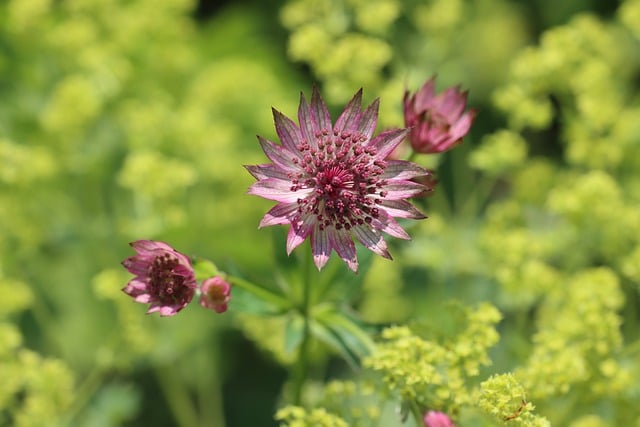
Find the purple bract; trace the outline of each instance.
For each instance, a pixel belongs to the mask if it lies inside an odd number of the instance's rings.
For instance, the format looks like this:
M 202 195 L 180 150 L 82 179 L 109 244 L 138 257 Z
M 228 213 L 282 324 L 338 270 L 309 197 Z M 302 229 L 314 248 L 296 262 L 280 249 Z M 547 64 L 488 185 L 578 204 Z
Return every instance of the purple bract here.
M 319 270 L 326 264 L 333 249 L 352 271 L 357 271 L 358 266 L 354 238 L 379 255 L 391 259 L 381 232 L 403 239 L 410 238 L 394 218 L 422 219 L 426 217 L 406 200 L 430 189 L 411 179 L 431 175 L 429 171 L 411 162 L 388 159 L 388 155 L 402 142 L 408 133 L 407 129 L 392 129 L 372 137 L 377 123 L 379 99 L 362 111 L 362 90 L 358 91 L 333 126 L 328 110 L 315 86 L 309 105 L 302 93 L 298 113 L 299 126 L 277 110 L 273 110 L 275 125 L 281 145 L 258 136 L 263 151 L 272 163 L 245 167 L 258 180 L 249 189 L 248 193 L 278 202 L 262 219 L 260 227 L 282 224 L 290 224 L 286 248 L 289 254 L 306 239 L 310 239 L 315 264 Z

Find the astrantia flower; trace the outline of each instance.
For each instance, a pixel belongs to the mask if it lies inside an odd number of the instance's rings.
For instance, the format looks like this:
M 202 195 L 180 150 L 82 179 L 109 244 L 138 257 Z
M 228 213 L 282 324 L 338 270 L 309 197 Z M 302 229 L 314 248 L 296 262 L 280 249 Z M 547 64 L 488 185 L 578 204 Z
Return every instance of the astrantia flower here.
M 362 90 L 358 91 L 333 126 L 328 110 L 318 91 L 315 87 L 309 105 L 302 93 L 298 113 L 299 126 L 278 111 L 273 110 L 276 130 L 282 144 L 277 144 L 258 136 L 263 150 L 272 163 L 245 167 L 258 181 L 251 186 L 247 192 L 278 202 L 262 219 L 260 227 L 282 224 L 290 224 L 286 247 L 289 254 L 306 239 L 310 239 L 315 264 L 319 270 L 325 265 L 334 249 L 353 271 L 357 271 L 358 265 L 353 237 L 374 252 L 386 258 L 391 258 L 381 232 L 403 239 L 410 239 L 394 217 L 420 219 L 426 217 L 405 200 L 426 190 L 425 186 L 410 179 L 428 175 L 429 171 L 413 163 L 388 159 L 388 155 L 401 143 L 408 133 L 406 129 L 388 130 L 372 138 L 377 122 L 379 99 L 361 111 Z
M 418 92 L 410 96 L 407 90 L 404 96 L 404 111 L 405 125 L 411 128 L 409 140 L 414 151 L 426 154 L 443 152 L 462 142 L 462 138 L 468 133 L 476 114 L 476 110 L 469 110 L 463 113 L 465 109 L 467 100 L 467 92 L 460 92 L 459 87 L 449 88 L 435 96 L 435 77 L 431 77 Z
M 424 417 L 424 422 L 426 427 L 454 427 L 454 425 L 450 418 L 444 413 L 436 411 L 428 411 Z
M 127 270 L 136 276 L 122 290 L 134 298 L 136 302 L 150 304 L 147 313 L 159 312 L 161 316 L 170 316 L 174 315 L 188 304 L 193 298 L 197 285 L 193 269 L 188 257 L 174 249 L 164 242 L 147 240 L 139 240 L 130 244 L 137 251 L 137 255 L 125 259 L 122 263 Z
M 203 307 L 214 310 L 218 313 L 222 313 L 226 311 L 228 307 L 228 303 L 230 299 L 230 285 L 220 275 L 204 280 L 201 286 L 201 294 L 199 302 Z

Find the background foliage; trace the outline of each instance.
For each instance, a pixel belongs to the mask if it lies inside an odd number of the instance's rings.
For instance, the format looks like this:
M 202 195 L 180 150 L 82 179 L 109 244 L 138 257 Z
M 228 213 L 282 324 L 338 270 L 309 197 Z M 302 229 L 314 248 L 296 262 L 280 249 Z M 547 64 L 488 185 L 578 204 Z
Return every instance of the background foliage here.
M 640 426 L 640 119 L 640 1 L 374 0 L 296 0 L 218 4 L 185 0 L 9 0 L 0 3 L 0 399 L 0 425 L 139 426 L 402 425 L 396 409 L 408 401 L 456 414 L 459 425 Z M 244 194 L 252 179 L 241 166 L 264 162 L 255 134 L 275 139 L 270 106 L 294 117 L 299 94 L 317 84 L 335 112 L 361 86 L 368 101 L 381 96 L 380 128 L 403 125 L 401 101 L 405 87 L 413 90 L 435 73 L 440 89 L 459 84 L 470 91 L 470 105 L 481 111 L 465 143 L 447 154 L 414 159 L 437 170 L 440 183 L 435 195 L 419 202 L 431 218 L 411 227 L 412 242 L 393 246 L 394 262 L 374 258 L 356 279 L 336 274 L 330 297 L 353 306 L 364 320 L 379 325 L 373 336 L 379 344 L 356 372 L 322 344 L 315 342 L 313 380 L 304 391 L 308 408 L 282 406 L 292 352 L 287 350 L 286 317 L 266 316 L 239 293 L 225 316 L 189 309 L 168 320 L 148 315 L 120 291 L 130 276 L 117 264 L 131 253 L 126 243 L 141 238 L 162 239 L 184 252 L 212 258 L 220 266 L 276 289 L 288 274 L 273 267 L 283 257 L 282 230 L 256 230 L 267 203 Z

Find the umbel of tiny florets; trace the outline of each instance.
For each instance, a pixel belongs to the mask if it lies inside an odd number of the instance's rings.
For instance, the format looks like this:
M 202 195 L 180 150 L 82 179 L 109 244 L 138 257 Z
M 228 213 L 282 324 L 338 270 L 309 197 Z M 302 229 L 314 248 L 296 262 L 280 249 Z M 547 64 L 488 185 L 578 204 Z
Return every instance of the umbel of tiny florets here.
M 263 151 L 272 163 L 245 167 L 258 180 L 249 189 L 249 193 L 278 202 L 262 219 L 260 227 L 282 224 L 290 224 L 287 242 L 287 254 L 309 237 L 315 264 L 321 270 L 334 249 L 354 272 L 358 267 L 354 238 L 372 251 L 386 258 L 391 258 L 381 232 L 402 239 L 410 238 L 394 218 L 422 219 L 426 217 L 406 200 L 430 189 L 412 179 L 430 175 L 429 171 L 411 162 L 388 159 L 388 155 L 402 142 L 408 133 L 408 129 L 391 129 L 373 137 L 378 115 L 379 99 L 365 109 L 361 110 L 362 90 L 358 91 L 333 126 L 327 107 L 315 87 L 309 105 L 302 93 L 298 113 L 299 126 L 277 110 L 273 110 L 275 125 L 281 145 L 258 136 Z
M 147 240 L 139 240 L 130 244 L 136 250 L 137 255 L 125 259 L 122 263 L 125 268 L 135 276 L 122 290 L 133 298 L 137 302 L 150 305 L 147 313 L 159 312 L 161 316 L 172 316 L 185 307 L 193 298 L 197 285 L 193 269 L 188 257 L 174 249 L 164 242 Z

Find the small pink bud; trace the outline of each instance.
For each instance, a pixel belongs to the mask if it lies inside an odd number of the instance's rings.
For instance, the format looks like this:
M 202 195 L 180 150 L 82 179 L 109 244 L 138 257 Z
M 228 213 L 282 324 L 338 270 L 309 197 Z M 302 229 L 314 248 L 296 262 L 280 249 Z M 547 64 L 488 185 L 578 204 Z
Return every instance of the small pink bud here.
M 219 275 L 205 280 L 204 280 L 201 286 L 201 295 L 199 301 L 203 307 L 214 310 L 218 313 L 222 313 L 226 311 L 228 307 L 228 303 L 230 299 L 230 284 L 221 277 Z
M 449 416 L 444 413 L 436 411 L 428 411 L 424 417 L 424 422 L 426 427 L 455 427 Z

